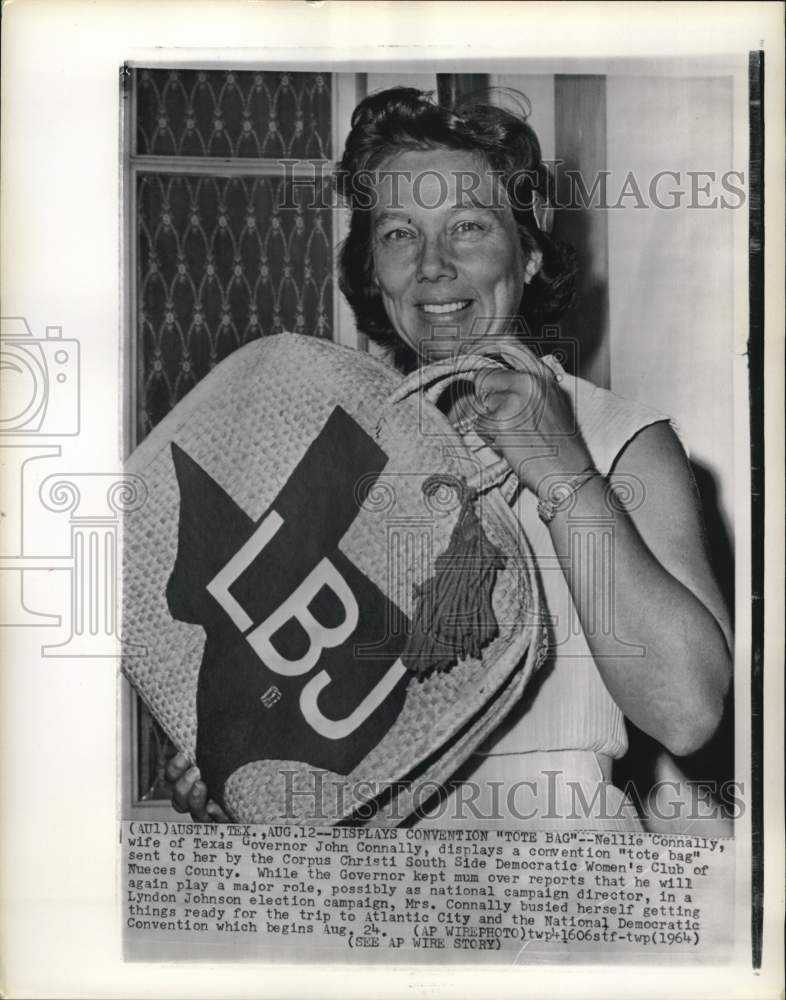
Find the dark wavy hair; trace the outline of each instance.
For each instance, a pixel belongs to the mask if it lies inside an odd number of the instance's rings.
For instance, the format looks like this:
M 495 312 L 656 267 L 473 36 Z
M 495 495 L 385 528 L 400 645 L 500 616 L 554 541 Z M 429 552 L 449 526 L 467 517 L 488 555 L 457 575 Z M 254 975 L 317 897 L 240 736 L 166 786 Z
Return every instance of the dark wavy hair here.
M 555 204 L 553 176 L 542 160 L 539 141 L 523 115 L 518 115 L 492 104 L 467 99 L 451 107 L 434 103 L 429 92 L 407 87 L 395 87 L 367 96 L 354 110 L 343 156 L 336 169 L 337 191 L 351 210 L 349 233 L 340 250 L 339 285 L 354 313 L 358 329 L 377 343 L 393 349 L 395 362 L 407 370 L 415 367 L 418 359 L 393 330 L 374 280 L 368 176 L 389 158 L 403 151 L 443 148 L 477 154 L 499 176 L 511 206 L 526 260 L 535 251 L 542 253 L 542 269 L 522 291 L 519 315 L 529 329 L 535 333 L 543 323 L 557 318 L 571 305 L 575 292 L 576 256 L 573 247 L 553 239 L 537 225 L 534 210 L 535 203 Z

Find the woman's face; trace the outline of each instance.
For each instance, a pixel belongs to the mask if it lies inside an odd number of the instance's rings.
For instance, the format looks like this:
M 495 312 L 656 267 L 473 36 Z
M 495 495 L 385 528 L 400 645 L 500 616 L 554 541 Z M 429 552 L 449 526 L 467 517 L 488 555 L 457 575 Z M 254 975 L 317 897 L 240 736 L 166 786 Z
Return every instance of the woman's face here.
M 468 152 L 439 149 L 402 152 L 386 162 L 378 175 L 371 221 L 374 279 L 380 291 L 388 317 L 399 336 L 425 360 L 433 360 L 461 351 L 480 339 L 504 334 L 511 318 L 517 314 L 524 284 L 531 279 L 534 270 L 524 257 L 512 212 L 498 181 L 479 158 Z

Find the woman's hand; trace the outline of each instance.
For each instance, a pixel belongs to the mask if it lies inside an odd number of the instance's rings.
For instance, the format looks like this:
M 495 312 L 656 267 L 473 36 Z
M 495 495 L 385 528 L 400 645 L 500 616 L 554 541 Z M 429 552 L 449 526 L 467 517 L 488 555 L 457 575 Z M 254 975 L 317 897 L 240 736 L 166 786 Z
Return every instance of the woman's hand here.
M 190 812 L 192 819 L 196 822 L 208 823 L 213 822 L 229 822 L 228 818 L 219 805 L 208 797 L 207 787 L 201 778 L 198 768 L 190 764 L 184 754 L 178 752 L 167 762 L 165 776 L 172 789 L 172 807 L 179 812 Z
M 511 371 L 500 369 L 482 370 L 475 378 L 475 393 L 480 414 L 473 428 L 508 460 L 525 486 L 537 494 L 546 479 L 556 474 L 575 475 L 592 466 L 592 460 L 581 436 L 576 427 L 570 399 L 561 388 L 555 371 L 532 354 L 526 371 Z

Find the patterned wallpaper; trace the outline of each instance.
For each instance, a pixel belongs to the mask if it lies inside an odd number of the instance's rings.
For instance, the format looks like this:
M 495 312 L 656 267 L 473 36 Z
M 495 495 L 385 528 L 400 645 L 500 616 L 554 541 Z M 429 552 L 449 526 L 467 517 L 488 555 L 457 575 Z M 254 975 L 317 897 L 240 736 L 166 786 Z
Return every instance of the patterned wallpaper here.
M 310 207 L 311 190 L 298 187 L 285 191 L 286 182 L 279 178 L 138 174 L 138 319 L 142 366 L 140 384 L 144 405 L 140 413 L 139 435 L 143 436 L 219 361 L 249 340 L 286 330 L 327 338 L 332 334 L 332 222 L 330 208 Z M 294 207 L 280 209 L 287 196 Z
M 328 74 L 301 72 L 202 71 L 190 70 L 138 70 L 136 139 L 138 155 L 256 158 L 331 158 L 331 80 Z
M 252 339 L 286 330 L 327 338 L 333 335 L 333 221 L 328 199 L 319 187 L 293 186 L 279 160 L 319 160 L 322 174 L 331 156 L 331 77 L 323 73 L 144 69 L 134 71 L 136 121 L 131 125 L 137 148 L 130 157 L 146 157 L 136 170 L 136 272 L 135 279 L 138 410 L 136 433 L 138 442 L 221 360 Z M 139 701 L 137 744 L 137 796 L 144 801 L 170 798 L 162 773 L 175 748 Z M 222 158 L 219 171 L 210 158 Z

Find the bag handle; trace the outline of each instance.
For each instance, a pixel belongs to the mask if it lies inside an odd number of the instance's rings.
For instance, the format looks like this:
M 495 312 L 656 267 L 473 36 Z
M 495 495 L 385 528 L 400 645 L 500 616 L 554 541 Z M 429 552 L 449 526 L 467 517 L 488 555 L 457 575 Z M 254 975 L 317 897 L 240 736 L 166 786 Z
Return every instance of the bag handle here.
M 496 369 L 522 371 L 531 370 L 534 357 L 528 349 L 512 343 L 491 343 L 487 345 L 478 345 L 474 353 L 445 359 L 426 365 L 408 375 L 388 396 L 377 424 L 379 429 L 384 419 L 386 409 L 420 392 L 429 403 L 436 405 L 441 394 L 452 384 L 480 371 Z M 467 479 L 467 486 L 479 493 L 484 493 L 494 487 L 503 488 L 506 483 L 511 489 L 502 489 L 508 500 L 518 485 L 518 480 L 506 459 L 499 455 L 495 461 L 483 466 Z M 472 452 L 489 448 L 478 436 L 471 426 L 455 428 Z
M 408 375 L 390 395 L 386 401 L 390 404 L 395 404 L 418 392 L 422 392 L 424 397 L 434 406 L 446 388 L 468 374 L 475 374 L 483 370 L 499 368 L 520 371 L 531 369 L 534 356 L 527 348 L 511 343 L 492 343 L 488 345 L 479 345 L 473 349 L 473 353 L 445 359 L 426 365 Z

